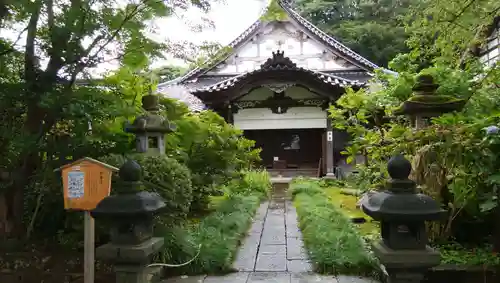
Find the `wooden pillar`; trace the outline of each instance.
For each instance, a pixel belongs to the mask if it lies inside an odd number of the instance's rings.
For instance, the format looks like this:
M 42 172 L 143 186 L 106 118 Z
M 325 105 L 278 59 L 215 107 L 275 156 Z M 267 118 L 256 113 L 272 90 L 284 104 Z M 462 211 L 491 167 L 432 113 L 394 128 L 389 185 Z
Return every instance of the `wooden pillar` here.
M 231 104 L 228 104 L 225 109 L 227 114 L 226 114 L 227 116 L 227 120 L 226 118 L 227 123 L 234 125 L 234 118 L 232 106 Z
M 327 121 L 326 136 L 325 134 L 326 140 L 326 178 L 330 178 L 334 179 L 335 178 L 334 169 L 334 153 L 333 132 L 332 120 L 328 115 L 328 110 L 326 113 L 327 117 Z

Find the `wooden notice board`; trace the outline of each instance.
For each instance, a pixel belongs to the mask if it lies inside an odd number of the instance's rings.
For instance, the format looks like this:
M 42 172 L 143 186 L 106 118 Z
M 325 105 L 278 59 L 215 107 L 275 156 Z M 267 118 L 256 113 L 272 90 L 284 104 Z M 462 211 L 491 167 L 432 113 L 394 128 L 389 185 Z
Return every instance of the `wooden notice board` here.
M 106 164 L 90 158 L 83 158 L 59 168 L 62 173 L 64 200 L 64 209 L 89 211 L 95 208 L 97 204 L 110 194 L 112 173 L 118 171 L 118 168 Z
M 94 265 L 95 259 L 95 227 L 94 220 L 91 216 L 90 211 L 96 208 L 97 204 L 105 198 L 110 195 L 112 173 L 119 169 L 91 158 L 85 157 L 59 168 L 62 174 L 64 202 L 65 209 L 83 211 L 84 215 L 84 283 L 94 283 L 95 273 L 95 269 Z

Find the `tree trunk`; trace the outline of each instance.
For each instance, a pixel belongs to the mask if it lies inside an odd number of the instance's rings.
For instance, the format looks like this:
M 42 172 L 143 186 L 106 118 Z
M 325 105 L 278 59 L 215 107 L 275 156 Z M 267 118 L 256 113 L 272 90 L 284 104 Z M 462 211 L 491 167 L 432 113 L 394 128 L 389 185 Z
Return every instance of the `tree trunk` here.
M 500 253 L 500 203 L 499 206 L 496 207 L 494 211 L 494 216 L 493 218 L 495 223 L 494 224 L 495 226 L 493 238 L 493 250 L 498 253 Z
M 23 238 L 25 229 L 23 224 L 24 208 L 24 195 L 26 187 L 29 185 L 39 166 L 41 161 L 39 151 L 37 147 L 38 141 L 45 135 L 44 122 L 44 115 L 42 110 L 34 102 L 28 109 L 26 121 L 24 127 L 25 134 L 31 139 L 33 139 L 37 142 L 31 144 L 24 149 L 20 156 L 20 161 L 17 167 L 13 171 L 11 176 L 12 180 L 12 184 L 8 189 L 4 195 L 5 206 L 4 211 L 5 217 L 0 217 L 0 227 L 4 227 L 0 232 L 3 232 L 5 237 Z
M 0 0 L 0 27 L 2 24 L 4 19 L 8 16 L 9 12 L 7 5 L 6 0 Z

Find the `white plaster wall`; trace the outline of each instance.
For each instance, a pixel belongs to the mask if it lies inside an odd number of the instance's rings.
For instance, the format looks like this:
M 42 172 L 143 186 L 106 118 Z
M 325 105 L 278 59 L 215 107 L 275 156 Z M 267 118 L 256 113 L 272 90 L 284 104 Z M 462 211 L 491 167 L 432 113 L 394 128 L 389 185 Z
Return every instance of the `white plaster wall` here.
M 251 91 L 251 92 L 239 99 L 239 100 L 243 101 L 254 100 L 264 100 L 272 96 L 273 94 L 273 92 L 268 88 L 264 87 L 260 87 Z
M 319 96 L 301 87 L 296 86 L 292 86 L 285 90 L 285 95 L 294 99 L 314 99 L 319 98 Z M 266 87 L 261 87 L 256 89 L 255 89 L 240 99 L 240 101 L 257 100 L 265 100 L 273 95 L 273 91 Z
M 274 114 L 269 108 L 257 108 L 243 109 L 234 114 L 234 125 L 241 130 L 251 130 L 274 129 L 298 129 L 321 128 L 326 128 L 326 112 L 318 107 L 295 107 L 288 109 L 287 113 L 279 114 Z
M 285 56 L 289 58 L 300 67 L 318 70 L 344 69 L 353 66 L 336 55 L 329 51 L 327 47 L 315 40 L 302 33 L 295 23 L 289 22 L 272 22 L 261 28 L 257 34 L 241 46 L 238 50 L 234 50 L 234 54 L 226 60 L 226 63 L 218 66 L 213 72 L 223 74 L 248 72 L 259 68 L 262 63 L 272 56 L 272 52 L 279 50 L 284 51 Z
M 493 67 L 499 60 L 500 62 L 500 22 L 497 27 L 492 33 L 489 37 L 486 44 L 484 45 L 483 49 L 487 50 L 489 51 L 480 56 L 480 61 L 486 65 L 488 67 Z

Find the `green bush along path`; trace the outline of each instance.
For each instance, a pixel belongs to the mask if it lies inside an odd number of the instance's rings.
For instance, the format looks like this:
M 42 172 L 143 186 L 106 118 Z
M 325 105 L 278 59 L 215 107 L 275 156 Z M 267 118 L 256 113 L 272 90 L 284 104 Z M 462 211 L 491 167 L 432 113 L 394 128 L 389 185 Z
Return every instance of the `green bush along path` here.
M 376 283 L 372 279 L 362 278 L 357 276 L 331 275 L 321 275 L 313 273 L 313 266 L 303 245 L 301 232 L 299 227 L 296 209 L 287 197 L 287 191 L 278 186 L 274 186 L 272 195 L 270 200 L 262 203 L 258 209 L 247 237 L 243 242 L 233 264 L 234 272 L 223 276 L 184 276 L 168 279 L 162 283 L 248 283 L 267 282 L 272 283 L 307 283 L 311 282 L 326 283 Z

